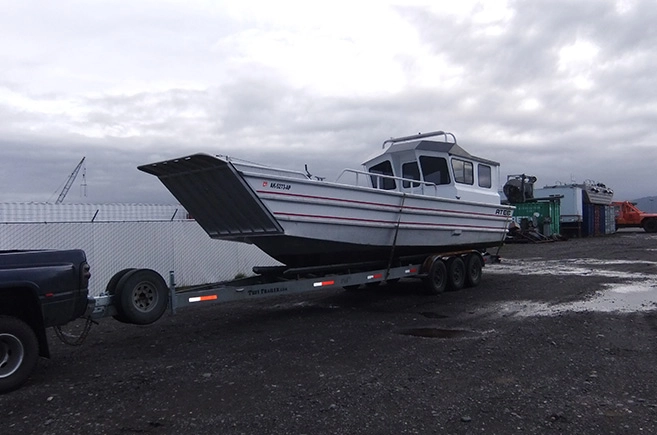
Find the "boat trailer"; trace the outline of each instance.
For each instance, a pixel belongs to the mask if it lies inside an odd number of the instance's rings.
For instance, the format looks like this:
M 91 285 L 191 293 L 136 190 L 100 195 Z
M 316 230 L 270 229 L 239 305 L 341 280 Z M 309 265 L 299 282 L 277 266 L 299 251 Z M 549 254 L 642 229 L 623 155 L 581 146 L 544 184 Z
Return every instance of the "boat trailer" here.
M 464 250 L 454 252 L 440 253 L 421 258 L 410 259 L 403 264 L 401 259 L 393 266 L 380 262 L 355 263 L 310 267 L 290 268 L 286 266 L 253 267 L 254 276 L 234 280 L 191 287 L 177 287 L 174 270 L 169 273 L 168 285 L 161 275 L 150 269 L 125 269 L 116 273 L 108 283 L 105 292 L 95 297 L 90 297 L 86 317 L 91 320 L 111 316 L 122 322 L 136 324 L 150 324 L 159 319 L 168 308 L 173 315 L 179 309 L 211 303 L 221 303 L 303 293 L 330 288 L 340 287 L 351 291 L 362 285 L 374 286 L 384 282 L 393 283 L 403 278 L 419 278 L 427 294 L 439 294 L 447 289 L 456 290 L 466 287 L 474 287 L 480 283 L 484 264 L 500 261 L 498 256 L 474 250 Z

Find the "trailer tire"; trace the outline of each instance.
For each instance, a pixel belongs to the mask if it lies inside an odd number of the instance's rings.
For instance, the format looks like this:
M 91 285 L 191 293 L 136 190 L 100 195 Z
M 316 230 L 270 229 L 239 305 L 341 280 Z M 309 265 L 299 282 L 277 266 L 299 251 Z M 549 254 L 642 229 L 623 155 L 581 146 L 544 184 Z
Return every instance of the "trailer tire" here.
M 430 262 L 426 278 L 423 279 L 424 287 L 427 294 L 436 295 L 442 293 L 446 288 L 448 279 L 447 274 L 447 269 L 445 264 L 441 258 L 437 256 L 428 259 L 427 261 Z
M 466 278 L 466 269 L 465 262 L 459 257 L 454 257 L 449 259 L 447 263 L 448 289 L 451 291 L 456 291 L 461 289 L 464 287 Z
M 648 219 L 647 219 L 643 222 L 642 226 L 645 232 L 649 233 L 653 233 L 657 232 L 657 219 L 652 218 Z
M 105 292 L 111 296 L 115 296 L 118 283 L 126 274 L 137 269 L 133 268 L 127 268 L 122 270 L 121 270 L 112 276 L 106 287 Z M 112 317 L 118 321 L 124 323 L 131 323 L 123 316 L 118 313 Z M 116 306 L 120 305 L 118 304 L 118 295 L 115 300 Z
M 465 277 L 465 287 L 475 287 L 479 285 L 481 281 L 482 277 L 483 261 L 480 255 L 475 253 L 467 255 L 465 262 L 465 268 L 466 272 Z
M 168 294 L 169 290 L 163 278 L 155 271 L 148 269 L 135 269 L 126 273 L 118 282 L 116 286 L 116 293 L 117 299 L 116 308 L 118 312 L 118 317 L 129 323 L 143 325 L 150 324 L 158 320 L 164 313 L 168 305 Z
M 0 316 L 0 394 L 14 390 L 22 385 L 29 377 L 32 373 L 38 361 L 39 351 L 39 346 L 37 337 L 34 331 L 27 323 L 20 319 L 9 316 Z

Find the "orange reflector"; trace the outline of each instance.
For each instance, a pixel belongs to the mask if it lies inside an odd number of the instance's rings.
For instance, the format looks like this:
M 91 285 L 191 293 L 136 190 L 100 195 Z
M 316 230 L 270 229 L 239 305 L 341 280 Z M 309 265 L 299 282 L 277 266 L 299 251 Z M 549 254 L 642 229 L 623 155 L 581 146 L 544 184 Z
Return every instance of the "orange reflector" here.
M 322 281 L 324 282 L 319 282 L 313 283 L 313 286 L 316 287 L 321 287 L 326 286 L 333 285 L 336 283 L 333 281 Z
M 208 296 L 195 297 L 189 298 L 189 302 L 199 302 L 204 301 L 217 300 L 217 295 L 206 295 Z

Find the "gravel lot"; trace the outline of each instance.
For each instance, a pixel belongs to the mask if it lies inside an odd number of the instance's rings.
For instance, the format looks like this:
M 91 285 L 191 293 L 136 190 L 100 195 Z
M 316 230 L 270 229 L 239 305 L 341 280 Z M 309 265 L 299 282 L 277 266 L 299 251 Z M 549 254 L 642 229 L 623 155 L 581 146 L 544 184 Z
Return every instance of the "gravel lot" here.
M 541 244 L 504 246 L 502 264 L 486 266 L 481 286 L 434 297 L 423 295 L 417 280 L 353 292 L 326 290 L 304 295 L 186 309 L 144 328 L 102 319 L 81 347 L 68 347 L 51 337 L 52 360 L 42 360 L 29 382 L 20 390 L 0 396 L 0 434 L 142 433 L 163 434 L 418 434 L 523 433 L 633 434 L 657 432 L 657 390 L 655 365 L 657 346 L 657 236 L 631 230 L 608 237 Z

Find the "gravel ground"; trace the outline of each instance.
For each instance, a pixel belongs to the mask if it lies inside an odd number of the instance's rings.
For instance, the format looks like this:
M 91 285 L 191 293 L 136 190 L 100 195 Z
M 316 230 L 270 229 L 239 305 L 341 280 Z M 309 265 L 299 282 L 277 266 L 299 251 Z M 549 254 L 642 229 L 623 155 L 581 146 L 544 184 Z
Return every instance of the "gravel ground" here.
M 657 432 L 657 386 L 655 382 L 657 311 L 657 236 L 631 231 L 600 238 L 530 245 L 507 245 L 501 250 L 502 264 L 486 266 L 482 283 L 478 287 L 432 297 L 423 295 L 418 281 L 411 281 L 354 292 L 323 290 L 310 294 L 187 309 L 142 328 L 103 318 L 81 347 L 68 347 L 51 335 L 52 360 L 42 360 L 29 382 L 20 390 L 0 396 L 0 434 L 146 433 L 159 434 L 427 434 L 522 433 L 633 434 Z

